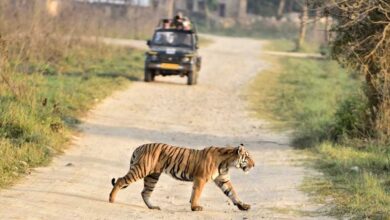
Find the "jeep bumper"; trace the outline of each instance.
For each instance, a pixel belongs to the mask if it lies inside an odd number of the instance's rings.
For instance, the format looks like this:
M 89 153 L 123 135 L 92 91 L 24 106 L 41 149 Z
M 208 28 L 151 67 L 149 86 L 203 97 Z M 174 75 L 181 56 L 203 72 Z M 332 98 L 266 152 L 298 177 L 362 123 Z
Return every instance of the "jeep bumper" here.
M 146 66 L 147 68 L 152 69 L 160 70 L 173 71 L 186 72 L 190 71 L 194 71 L 196 67 L 195 66 L 194 64 L 190 63 L 186 64 L 168 63 L 147 63 Z

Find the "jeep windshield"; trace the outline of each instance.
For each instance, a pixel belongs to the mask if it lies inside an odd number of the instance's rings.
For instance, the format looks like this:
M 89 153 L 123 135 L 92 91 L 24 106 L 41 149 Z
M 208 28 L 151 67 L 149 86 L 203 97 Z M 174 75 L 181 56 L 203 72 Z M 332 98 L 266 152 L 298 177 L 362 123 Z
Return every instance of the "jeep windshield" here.
M 152 45 L 155 46 L 159 46 L 178 47 L 188 47 L 192 48 L 193 46 L 193 38 L 191 33 L 187 32 L 181 32 L 166 30 L 162 31 L 155 32 L 155 33 L 152 40 Z

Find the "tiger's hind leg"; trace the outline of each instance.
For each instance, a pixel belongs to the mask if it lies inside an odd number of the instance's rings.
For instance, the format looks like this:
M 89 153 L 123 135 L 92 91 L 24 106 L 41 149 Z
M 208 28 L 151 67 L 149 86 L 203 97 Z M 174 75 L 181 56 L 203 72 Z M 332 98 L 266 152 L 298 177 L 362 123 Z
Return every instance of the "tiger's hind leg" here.
M 145 203 L 149 209 L 156 209 L 160 210 L 160 207 L 156 206 L 153 206 L 150 201 L 150 198 L 155 186 L 158 181 L 161 174 L 162 173 L 154 173 L 149 175 L 144 178 L 144 188 L 142 192 L 141 193 L 143 199 Z
M 141 170 L 141 166 L 139 164 L 137 165 L 132 165 L 130 168 L 130 169 L 127 174 L 123 177 L 117 179 L 117 181 L 116 182 L 114 177 L 112 180 L 112 182 L 113 188 L 109 196 L 109 202 L 112 203 L 115 201 L 115 198 L 118 191 L 125 188 L 132 183 L 133 183 L 140 179 L 144 178 L 147 174 Z

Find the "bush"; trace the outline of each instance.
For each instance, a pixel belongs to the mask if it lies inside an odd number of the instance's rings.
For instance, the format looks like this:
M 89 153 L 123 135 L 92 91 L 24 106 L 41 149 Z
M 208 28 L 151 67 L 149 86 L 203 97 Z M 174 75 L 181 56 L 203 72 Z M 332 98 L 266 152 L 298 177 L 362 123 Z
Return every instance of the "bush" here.
M 368 106 L 367 99 L 361 94 L 356 94 L 346 98 L 339 106 L 334 116 L 335 123 L 332 126 L 332 137 L 336 140 L 341 140 L 347 138 L 365 138 L 371 136 L 370 134 L 368 114 Z

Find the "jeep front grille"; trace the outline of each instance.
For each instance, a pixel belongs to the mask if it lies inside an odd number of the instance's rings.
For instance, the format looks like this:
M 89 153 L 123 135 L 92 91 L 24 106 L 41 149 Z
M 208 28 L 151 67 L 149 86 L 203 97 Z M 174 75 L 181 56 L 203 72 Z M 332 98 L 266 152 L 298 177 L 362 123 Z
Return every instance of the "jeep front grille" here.
M 180 63 L 181 59 L 179 56 L 162 55 L 161 56 L 160 54 L 159 60 L 160 62 L 167 63 Z

